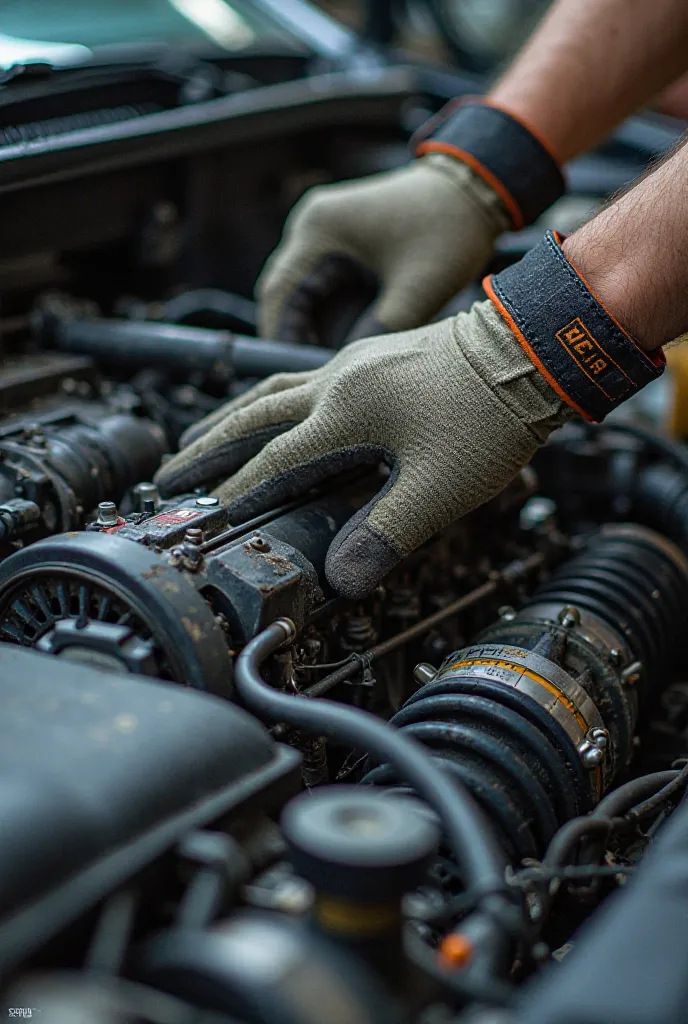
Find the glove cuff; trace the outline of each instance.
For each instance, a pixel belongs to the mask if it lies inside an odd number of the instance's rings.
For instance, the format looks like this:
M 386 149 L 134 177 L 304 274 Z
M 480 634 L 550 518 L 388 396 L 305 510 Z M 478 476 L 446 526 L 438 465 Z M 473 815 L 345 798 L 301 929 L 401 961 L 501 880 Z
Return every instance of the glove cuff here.
M 509 213 L 515 231 L 531 223 L 565 192 L 565 182 L 558 163 L 546 144 L 516 118 L 481 98 L 461 98 L 448 104 L 414 135 L 411 144 L 416 156 L 437 152 L 445 153 L 468 164 L 499 196 Z
M 666 363 L 661 348 L 647 354 L 604 307 L 562 252 L 559 236 L 550 231 L 523 259 L 483 282 L 485 290 L 537 369 L 564 401 L 588 421 L 601 422 L 607 414 L 662 373 Z

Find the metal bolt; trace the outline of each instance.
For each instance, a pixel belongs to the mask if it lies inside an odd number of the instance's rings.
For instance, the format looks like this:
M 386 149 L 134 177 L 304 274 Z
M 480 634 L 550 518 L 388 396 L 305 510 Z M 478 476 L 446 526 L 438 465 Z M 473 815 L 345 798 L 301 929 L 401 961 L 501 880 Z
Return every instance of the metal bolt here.
M 551 522 L 553 522 L 557 512 L 557 507 L 555 502 L 548 498 L 540 496 L 534 496 L 527 501 L 521 510 L 519 519 L 520 525 L 523 530 L 532 530 L 542 527 Z
M 252 549 L 261 552 L 265 552 L 270 551 L 270 544 L 260 534 L 256 534 L 249 539 L 248 544 Z
M 594 768 L 599 766 L 604 759 L 604 752 L 597 747 L 591 746 L 581 754 L 581 758 L 583 765 L 587 768 Z
M 204 539 L 203 532 L 200 528 L 195 527 L 193 528 L 189 528 L 185 531 L 184 538 L 185 542 L 194 546 L 198 546 L 202 545 Z
M 142 512 L 146 514 L 153 514 L 156 510 L 155 505 L 155 501 L 151 498 L 145 498 L 143 502 Z
M 200 496 L 202 497 L 197 497 L 195 503 L 197 506 L 206 508 L 217 507 L 220 503 L 219 498 L 210 496 Z
M 579 609 L 574 606 L 565 606 L 560 612 L 558 616 L 559 623 L 566 628 L 576 628 L 580 623 L 581 617 Z
M 591 769 L 597 768 L 604 761 L 609 741 L 609 733 L 605 728 L 599 727 L 593 727 L 588 732 L 584 740 L 578 745 L 577 750 L 583 764 L 586 768 Z
M 611 665 L 615 667 L 619 667 L 622 662 L 622 651 L 616 648 L 611 648 L 608 653 L 608 660 Z
M 47 439 L 41 428 L 37 428 L 32 430 L 29 436 L 29 442 L 35 447 L 39 447 L 43 448 L 47 446 Z
M 150 482 L 141 482 L 135 488 L 135 492 L 138 497 L 140 509 L 145 511 L 145 502 L 151 500 L 154 502 L 153 509 L 155 510 L 160 506 L 160 495 L 158 486 Z
M 502 621 L 511 621 L 516 618 L 517 613 L 513 606 L 509 605 L 502 605 L 498 610 L 498 615 Z
M 414 679 L 421 685 L 424 685 L 434 680 L 437 675 L 437 671 L 431 664 L 421 662 L 414 667 L 413 672 Z
M 116 526 L 119 520 L 117 507 L 115 503 L 110 501 L 99 502 L 98 509 L 98 514 L 97 521 L 99 525 L 106 526 Z
M 600 750 L 605 751 L 607 748 L 609 741 L 609 734 L 606 729 L 599 727 L 593 727 L 589 733 L 589 737 L 592 743 Z

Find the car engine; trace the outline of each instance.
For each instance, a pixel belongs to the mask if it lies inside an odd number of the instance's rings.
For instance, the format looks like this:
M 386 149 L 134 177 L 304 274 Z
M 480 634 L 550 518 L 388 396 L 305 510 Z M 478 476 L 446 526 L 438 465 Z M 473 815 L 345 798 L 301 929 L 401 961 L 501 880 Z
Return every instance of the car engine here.
M 221 176 L 219 155 L 186 168 L 185 190 L 159 153 L 134 188 L 114 186 L 114 170 L 90 168 L 81 221 L 0 254 L 2 373 L 0 392 L 0 670 L 4 695 L 0 734 L 0 981 L 7 1014 L 63 1024 L 388 1024 L 579 1024 L 683 1021 L 688 997 L 681 953 L 684 930 L 688 696 L 684 636 L 688 614 L 688 453 L 682 444 L 636 422 L 565 426 L 502 494 L 411 554 L 365 601 L 345 601 L 328 587 L 323 566 L 331 538 L 384 482 L 384 469 L 348 474 L 251 521 L 235 521 L 208 489 L 162 498 L 152 478 L 187 428 L 268 373 L 320 367 L 342 340 L 371 295 L 344 298 L 312 346 L 257 338 L 250 286 L 296 194 L 315 180 L 340 177 L 399 143 L 400 128 L 380 127 L 392 87 L 362 127 L 356 105 L 348 129 L 357 140 L 344 163 L 332 139 L 323 162 L 318 124 L 297 144 L 278 135 L 257 161 L 254 142 L 222 160 L 240 197 L 215 231 L 207 193 Z M 54 211 L 82 184 L 64 173 L 19 190 L 15 219 L 38 197 Z M 259 203 L 258 181 L 272 181 L 272 205 Z M 274 161 L 291 185 L 275 197 Z

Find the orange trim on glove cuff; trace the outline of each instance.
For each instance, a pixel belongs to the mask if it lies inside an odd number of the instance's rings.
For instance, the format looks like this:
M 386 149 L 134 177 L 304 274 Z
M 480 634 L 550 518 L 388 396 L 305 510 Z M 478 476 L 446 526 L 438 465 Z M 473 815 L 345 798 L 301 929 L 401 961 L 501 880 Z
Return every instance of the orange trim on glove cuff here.
M 525 224 L 523 215 L 517 203 L 499 179 L 472 154 L 451 143 L 431 139 L 417 146 L 416 153 L 418 157 L 431 153 L 440 153 L 448 155 L 465 163 L 499 196 L 506 208 L 511 218 L 514 230 L 520 230 Z

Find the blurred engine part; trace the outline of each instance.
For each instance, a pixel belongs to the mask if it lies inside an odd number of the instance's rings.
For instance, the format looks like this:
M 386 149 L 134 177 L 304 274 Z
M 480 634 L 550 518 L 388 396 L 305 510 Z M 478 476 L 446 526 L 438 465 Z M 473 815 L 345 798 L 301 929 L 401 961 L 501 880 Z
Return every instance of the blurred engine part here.
M 314 346 L 294 345 L 283 342 L 233 335 L 226 331 L 157 322 L 95 319 L 89 320 L 74 319 L 51 324 L 46 331 L 47 337 L 59 351 L 90 356 L 103 364 L 125 365 L 131 370 L 152 366 L 164 366 L 167 372 L 196 373 L 211 383 L 226 385 L 235 377 L 261 377 L 280 372 L 297 372 L 319 368 L 332 357 L 331 351 Z
M 60 411 L 15 419 L 0 427 L 0 514 L 4 527 L 3 537 L 9 539 L 30 529 L 33 539 L 50 534 L 73 530 L 83 526 L 89 513 L 102 501 L 114 498 L 119 501 L 139 480 L 151 477 L 167 449 L 167 439 L 159 426 L 151 421 L 128 414 L 112 413 L 106 405 L 93 402 L 62 406 Z M 23 514 L 15 518 L 17 499 L 21 499 L 25 510 L 29 504 L 36 510 L 28 519 Z
M 2 816 L 8 830 L 1 847 L 0 918 L 0 970 L 3 974 L 161 855 L 186 839 L 190 862 L 195 856 L 189 836 L 212 820 L 229 819 L 249 803 L 253 814 L 280 805 L 298 784 L 298 755 L 287 747 L 276 746 L 257 721 L 231 704 L 200 697 L 192 691 L 109 672 L 98 673 L 96 687 L 91 669 L 13 647 L 3 650 L 2 789 Z M 239 884 L 245 870 L 242 853 L 225 837 L 222 845 L 227 883 Z
M 617 894 L 603 914 L 593 917 L 581 931 L 578 942 L 558 969 L 548 971 L 526 994 L 514 1024 L 597 1024 L 600 1020 L 617 1021 L 621 1024 L 681 1024 L 685 1020 L 687 999 L 684 950 L 681 939 L 687 911 L 686 876 L 688 841 L 688 805 L 685 800 L 677 809 L 638 870 L 638 876 L 623 895 Z

